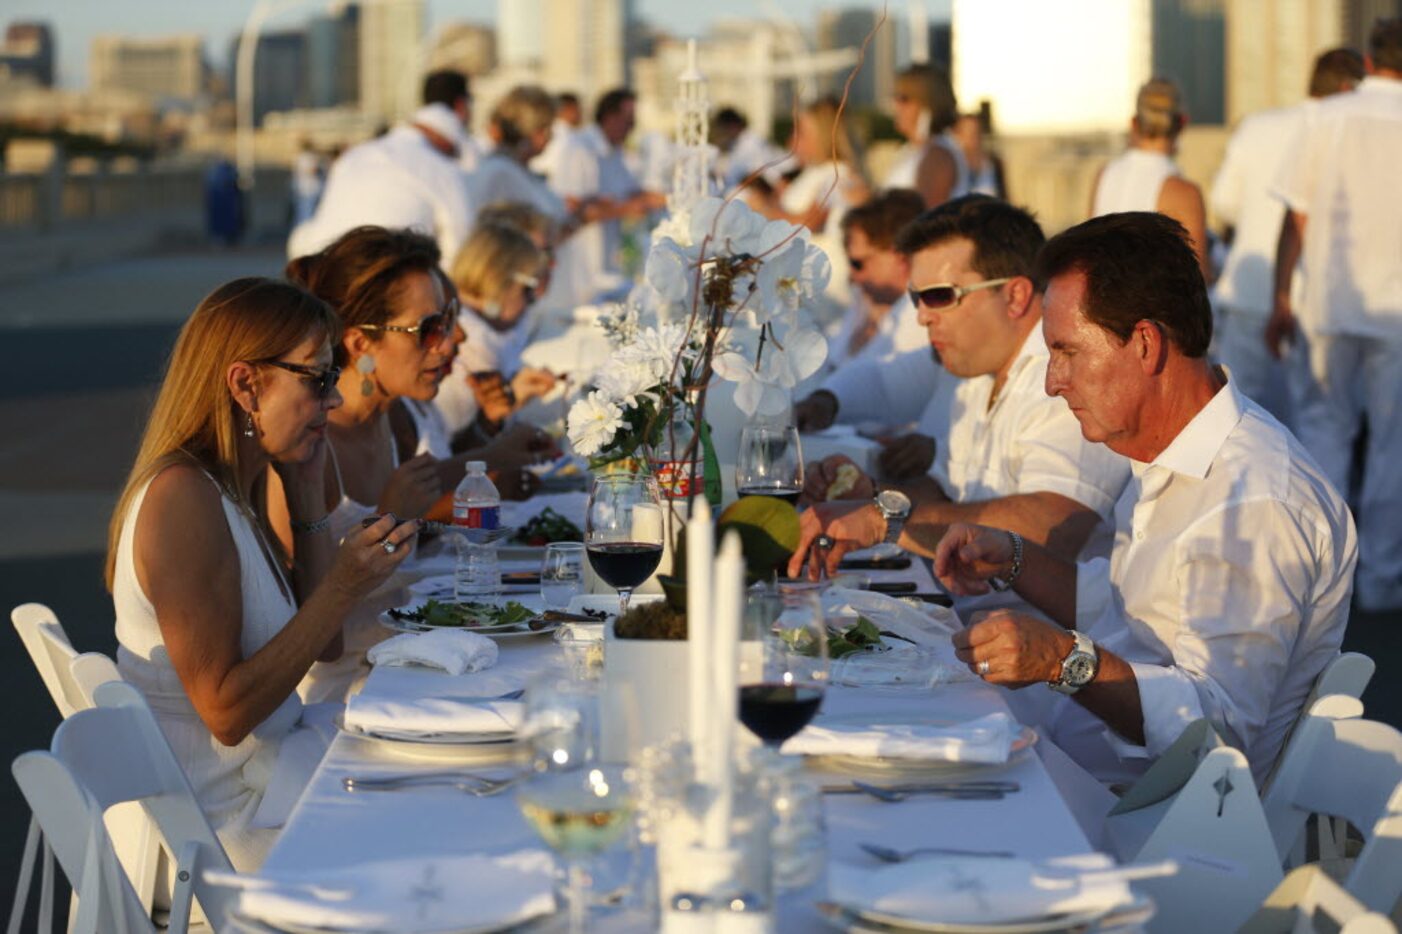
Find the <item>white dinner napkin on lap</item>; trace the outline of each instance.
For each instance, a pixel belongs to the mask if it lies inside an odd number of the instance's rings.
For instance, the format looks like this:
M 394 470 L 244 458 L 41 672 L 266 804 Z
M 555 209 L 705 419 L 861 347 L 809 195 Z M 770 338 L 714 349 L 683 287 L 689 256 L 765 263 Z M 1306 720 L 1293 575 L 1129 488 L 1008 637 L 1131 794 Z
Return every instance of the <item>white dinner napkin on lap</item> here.
M 480 855 L 375 861 L 344 870 L 313 872 L 264 872 L 239 896 L 238 911 L 268 925 L 348 931 L 391 931 L 415 934 L 519 922 L 553 910 L 552 857 L 544 851 L 526 850 L 503 856 Z M 209 872 L 207 878 L 216 884 L 233 873 Z
M 1005 713 L 999 712 L 957 724 L 898 723 L 823 721 L 814 722 L 784 744 L 781 752 L 792 755 L 842 755 L 934 761 L 992 763 L 1007 762 L 1018 725 Z
M 495 666 L 500 651 L 495 641 L 481 634 L 457 629 L 442 629 L 419 633 L 404 633 L 381 642 L 369 649 L 367 659 L 371 665 L 417 665 L 439 669 L 453 676 L 483 670 Z
M 1034 863 L 1018 859 L 937 857 L 917 858 L 898 864 L 869 868 L 834 862 L 829 866 L 829 895 L 832 900 L 850 908 L 882 912 L 905 918 L 932 923 L 1002 923 L 1043 918 L 1055 914 L 1074 914 L 1108 911 L 1131 902 L 1134 897 L 1127 882 L 1079 875 L 1114 868 L 1111 860 L 1102 854 L 1086 854 Z

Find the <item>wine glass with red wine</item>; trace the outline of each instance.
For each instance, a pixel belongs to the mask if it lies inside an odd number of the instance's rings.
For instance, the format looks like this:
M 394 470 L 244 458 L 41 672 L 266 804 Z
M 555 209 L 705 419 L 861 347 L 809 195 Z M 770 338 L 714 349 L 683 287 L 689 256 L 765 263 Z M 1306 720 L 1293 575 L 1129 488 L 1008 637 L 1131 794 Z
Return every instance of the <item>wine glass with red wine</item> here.
M 752 495 L 769 496 L 796 505 L 804 485 L 804 465 L 798 430 L 793 425 L 749 424 L 742 429 L 736 468 L 736 489 L 741 496 Z
M 591 488 L 586 519 L 586 553 L 596 575 L 619 593 L 619 616 L 626 612 L 632 591 L 656 571 L 662 557 L 664 528 L 660 491 L 655 479 L 647 474 L 617 473 L 596 477 Z
M 828 680 L 829 664 L 826 627 L 818 593 L 811 590 L 782 592 L 771 589 L 752 592 L 747 598 L 743 627 L 739 679 L 739 717 L 746 727 L 775 752 L 785 741 L 803 729 L 818 712 Z

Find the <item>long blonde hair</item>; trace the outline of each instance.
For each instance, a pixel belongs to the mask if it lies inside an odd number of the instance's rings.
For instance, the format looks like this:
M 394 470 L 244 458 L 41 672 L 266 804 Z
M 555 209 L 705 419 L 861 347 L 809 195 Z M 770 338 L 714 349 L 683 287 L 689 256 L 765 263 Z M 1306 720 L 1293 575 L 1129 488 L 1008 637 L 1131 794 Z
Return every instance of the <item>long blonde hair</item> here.
M 206 470 L 234 500 L 253 511 L 253 504 L 243 503 L 237 480 L 241 466 L 238 443 L 241 410 L 233 401 L 226 382 L 227 369 L 233 362 L 276 359 L 297 347 L 311 335 L 322 334 L 334 343 L 339 340 L 340 324 L 333 310 L 323 301 L 291 283 L 250 276 L 221 285 L 201 301 L 179 335 L 145 429 L 139 450 L 110 523 L 105 578 L 108 588 L 112 588 L 118 545 L 126 514 L 139 490 L 166 467 L 178 463 L 194 464 Z

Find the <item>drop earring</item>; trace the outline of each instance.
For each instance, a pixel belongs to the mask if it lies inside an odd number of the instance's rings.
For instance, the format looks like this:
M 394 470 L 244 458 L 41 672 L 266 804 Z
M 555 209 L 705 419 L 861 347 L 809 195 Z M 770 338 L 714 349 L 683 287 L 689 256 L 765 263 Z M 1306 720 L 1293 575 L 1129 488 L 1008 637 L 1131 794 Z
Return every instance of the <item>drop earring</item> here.
M 375 360 L 371 354 L 367 353 L 357 359 L 355 367 L 362 377 L 360 388 L 361 395 L 365 397 L 371 396 L 374 391 L 374 385 L 368 376 L 375 370 Z
M 256 431 L 253 417 L 251 412 L 246 412 L 246 421 L 243 434 L 246 438 L 251 438 L 255 437 Z

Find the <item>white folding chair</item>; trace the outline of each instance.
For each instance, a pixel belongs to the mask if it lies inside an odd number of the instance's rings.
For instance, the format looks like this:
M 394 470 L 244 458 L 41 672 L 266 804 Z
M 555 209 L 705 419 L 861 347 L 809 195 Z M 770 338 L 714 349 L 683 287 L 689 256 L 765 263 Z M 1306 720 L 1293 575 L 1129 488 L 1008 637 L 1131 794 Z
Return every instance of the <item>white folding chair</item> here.
M 95 689 L 105 682 L 121 680 L 121 675 L 110 658 L 100 653 L 77 653 L 54 612 L 43 604 L 29 603 L 16 607 L 11 614 L 12 622 L 61 715 L 65 719 L 76 711 L 92 708 Z M 107 814 L 105 820 L 119 858 L 143 906 L 149 911 L 158 901 L 157 890 L 160 885 L 161 858 L 159 839 L 144 811 L 137 805 L 120 805 Z
M 1267 898 L 1261 908 L 1238 930 L 1238 934 L 1323 934 L 1328 931 L 1343 934 L 1397 934 L 1397 929 L 1387 917 L 1376 912 L 1370 912 L 1318 866 L 1305 866 L 1292 871 Z
M 1402 815 L 1402 733 L 1388 725 L 1359 718 L 1361 703 L 1351 698 L 1332 696 L 1319 699 L 1297 729 L 1289 755 L 1282 760 L 1276 778 L 1262 802 L 1277 850 L 1283 858 L 1293 846 L 1310 814 L 1317 813 L 1346 820 L 1365 837 L 1365 845 L 1345 878 L 1344 887 L 1368 909 L 1390 915 L 1402 894 Z
M 79 900 L 78 931 L 156 930 L 118 865 L 100 816 L 117 802 L 138 801 L 145 808 L 176 857 L 173 872 L 175 880 L 168 931 L 187 931 L 193 900 L 198 900 L 212 926 L 218 930 L 237 894 L 204 881 L 205 869 L 232 871 L 228 858 L 196 801 L 191 788 L 143 697 L 135 688 L 121 681 L 101 685 L 96 692 L 97 708 L 77 712 L 58 727 L 50 752 L 31 752 L 18 758 L 12 769 Z

